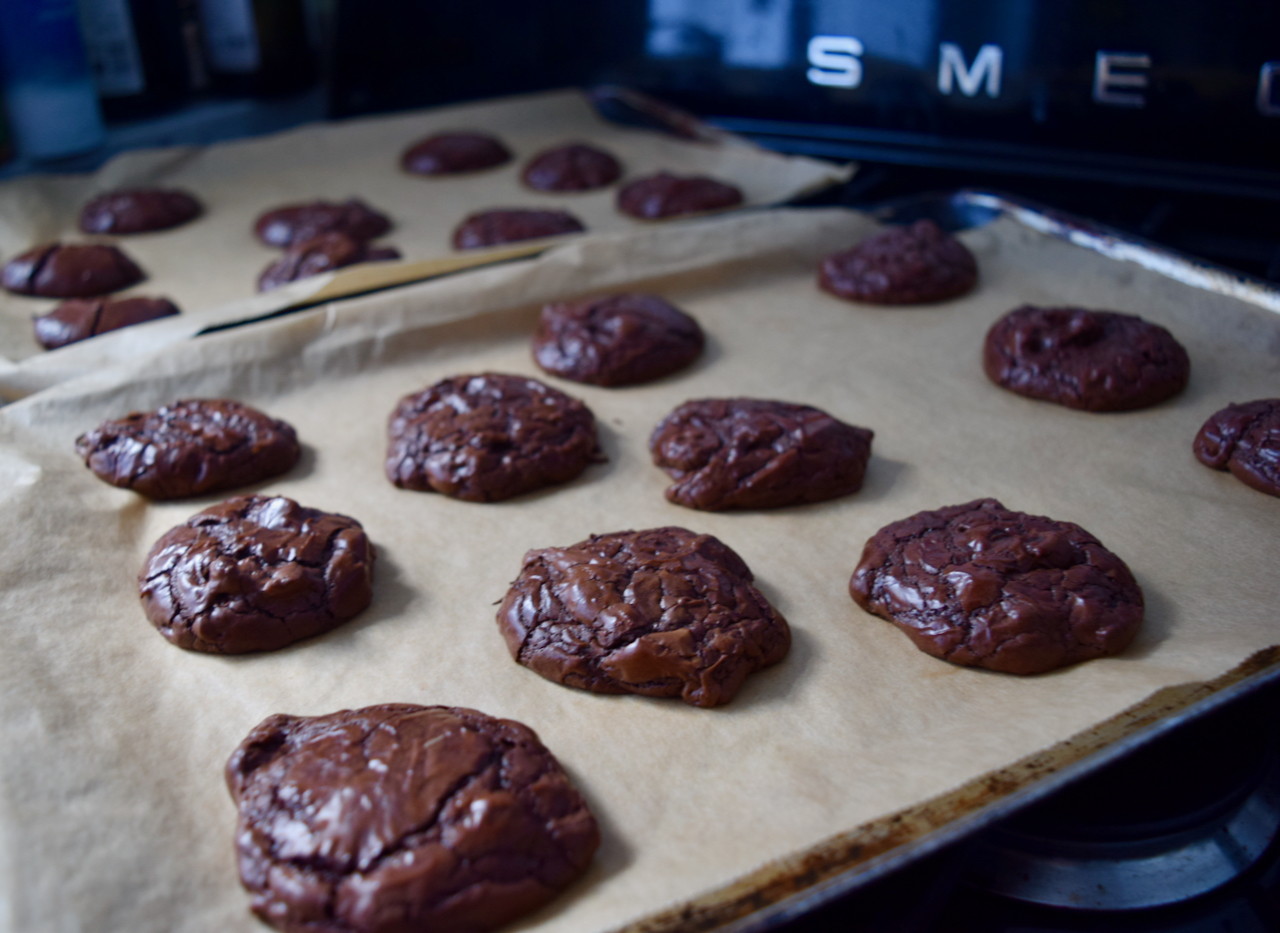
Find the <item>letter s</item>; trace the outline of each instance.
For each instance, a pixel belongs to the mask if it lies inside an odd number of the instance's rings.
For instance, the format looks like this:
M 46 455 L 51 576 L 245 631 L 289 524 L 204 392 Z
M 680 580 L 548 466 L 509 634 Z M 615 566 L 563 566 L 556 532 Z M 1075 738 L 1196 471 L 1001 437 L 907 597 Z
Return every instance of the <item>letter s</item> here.
M 809 82 L 822 86 L 852 88 L 858 87 L 862 81 L 863 67 L 859 58 L 864 50 L 862 43 L 856 38 L 847 36 L 820 36 L 811 37 L 807 49 L 808 60 L 812 67 L 807 72 L 806 76 Z

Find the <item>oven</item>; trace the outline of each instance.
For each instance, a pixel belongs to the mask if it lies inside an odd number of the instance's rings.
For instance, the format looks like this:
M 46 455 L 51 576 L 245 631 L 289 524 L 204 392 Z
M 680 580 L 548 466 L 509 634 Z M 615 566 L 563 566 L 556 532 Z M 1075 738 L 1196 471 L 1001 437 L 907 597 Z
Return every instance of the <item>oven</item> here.
M 687 134 L 705 125 L 742 135 L 772 150 L 860 164 L 850 181 L 799 200 L 800 205 L 856 207 L 892 224 L 928 217 L 953 231 L 977 228 L 1004 214 L 1017 214 L 1066 240 L 1147 251 L 1185 270 L 1225 271 L 1259 287 L 1280 287 L 1280 6 L 1243 0 L 1175 7 L 1152 0 L 1046 2 L 903 0 L 891 4 L 806 0 L 635 0 L 604 4 L 565 0 L 419 3 L 415 0 L 336 0 L 322 5 L 321 84 L 298 97 L 272 99 L 189 132 L 224 135 L 318 117 L 347 118 L 570 85 L 591 86 L 599 112 L 620 122 Z M 723 924 L 734 931 L 943 931 L 996 933 L 1103 930 L 1185 933 L 1280 930 L 1280 667 L 1273 660 L 952 825 Z M 148 136 L 141 123 L 117 128 L 121 147 Z M 165 140 L 182 141 L 185 130 L 170 121 Z M 99 155 L 62 166 L 84 169 Z

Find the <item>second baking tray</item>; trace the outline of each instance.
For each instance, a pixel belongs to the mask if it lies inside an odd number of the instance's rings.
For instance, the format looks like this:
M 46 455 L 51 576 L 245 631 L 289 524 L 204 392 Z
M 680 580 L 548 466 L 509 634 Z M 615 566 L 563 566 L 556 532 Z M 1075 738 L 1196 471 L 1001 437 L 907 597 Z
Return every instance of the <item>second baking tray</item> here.
M 658 171 L 712 175 L 740 186 L 747 206 L 773 205 L 849 178 L 854 167 L 770 152 L 729 134 L 712 131 L 632 91 L 603 89 L 595 96 L 657 111 L 685 135 L 624 127 L 602 118 L 580 91 L 555 91 L 355 120 L 315 124 L 267 136 L 204 146 L 143 150 L 118 155 L 92 175 L 32 176 L 0 183 L 0 257 L 7 259 L 41 242 L 110 242 L 134 258 L 149 277 L 123 295 L 164 295 L 175 301 L 184 314 L 45 352 L 34 342 L 30 317 L 51 310 L 58 301 L 0 293 L 0 397 L 9 399 L 186 338 L 207 326 L 237 322 L 286 307 L 323 289 L 327 297 L 439 274 L 452 266 L 487 260 L 452 248 L 451 232 L 465 217 L 478 211 L 510 207 L 568 211 L 585 223 L 588 235 L 639 228 L 646 223 L 619 213 L 614 203 L 621 184 Z M 315 277 L 266 294 L 256 295 L 257 276 L 282 253 L 257 241 L 252 228 L 260 213 L 285 204 L 357 197 L 388 216 L 395 226 L 379 243 L 397 245 L 405 262 L 372 264 Z M 80 208 L 93 196 L 106 190 L 152 186 L 185 188 L 201 199 L 206 210 L 197 220 L 174 229 L 130 236 L 86 236 L 76 228 Z M 585 192 L 541 192 L 522 185 L 521 170 L 538 151 L 573 141 L 588 142 L 612 152 L 623 164 L 624 177 L 612 186 Z M 489 170 L 436 177 L 413 176 L 400 168 L 400 152 L 426 135 L 474 129 L 499 136 L 513 151 L 512 161 Z
M 534 261 L 368 296 L 201 338 L 141 362 L 47 390 L 0 411 L 0 518 L 12 532 L 0 545 L 3 705 L 3 739 L 24 752 L 1 761 L 5 879 L 17 929 L 254 930 L 230 855 L 234 813 L 221 782 L 222 762 L 251 726 L 272 712 L 308 714 L 389 701 L 469 705 L 531 724 L 571 771 L 602 820 L 605 842 L 589 875 L 523 926 L 567 931 L 714 926 L 896 845 L 911 843 L 1036 778 L 1035 755 L 1157 695 L 1155 719 L 1186 703 L 1158 704 L 1223 675 L 1277 640 L 1272 584 L 1279 503 L 1198 464 L 1189 449 L 1201 421 L 1226 402 L 1273 394 L 1278 317 L 1263 309 L 1070 244 L 1006 217 L 963 235 L 982 268 L 978 291 L 954 302 L 911 309 L 849 305 L 816 290 L 816 259 L 873 231 L 871 219 L 846 211 L 772 211 L 567 244 Z M 293 422 L 309 451 L 297 470 L 260 488 L 361 519 L 380 552 L 374 605 L 337 631 L 274 654 L 224 659 L 184 653 L 163 641 L 141 617 L 133 577 L 153 539 L 212 500 L 153 504 L 93 480 L 71 452 L 73 438 L 102 418 L 187 396 L 229 394 Z M 752 679 L 730 706 L 709 711 L 646 698 L 599 696 L 556 686 L 512 664 L 492 615 L 526 549 L 575 542 L 592 533 L 672 524 L 715 534 L 741 553 L 796 632 L 791 656 Z M 960 668 L 920 655 L 895 628 L 856 609 L 845 587 L 865 540 L 889 520 L 981 496 L 1085 526 L 1129 563 L 1148 596 L 1145 628 L 1126 654 L 1031 679 Z M 546 380 L 584 399 L 597 415 L 608 460 L 563 488 L 487 506 L 393 489 L 380 473 L 385 419 L 398 397 L 445 376 L 491 369 L 536 375 L 527 341 L 541 301 L 619 287 L 657 290 L 698 317 L 711 337 L 706 355 L 692 370 L 651 385 L 613 391 Z M 844 500 L 770 512 L 708 515 L 665 502 L 665 476 L 648 462 L 647 435 L 659 418 L 685 399 L 734 394 L 808 403 L 877 432 L 865 489 Z M 1193 378 L 1183 395 L 1150 411 L 1111 415 L 1075 412 L 1011 395 L 985 381 L 978 351 L 990 321 L 1022 302 L 1117 308 L 1168 326 L 1191 351 Z M 1102 728 L 1096 749 L 1128 735 L 1125 727 Z M 1021 778 L 972 783 L 1004 768 Z

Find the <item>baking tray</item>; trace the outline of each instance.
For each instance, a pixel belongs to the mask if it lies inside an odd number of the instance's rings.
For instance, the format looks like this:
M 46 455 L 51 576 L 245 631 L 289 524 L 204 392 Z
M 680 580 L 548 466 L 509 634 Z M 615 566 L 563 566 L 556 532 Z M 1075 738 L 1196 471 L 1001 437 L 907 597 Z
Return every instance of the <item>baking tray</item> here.
M 746 207 L 778 204 L 848 179 L 855 167 L 770 152 L 636 92 L 604 86 L 587 93 L 569 89 L 391 115 L 315 124 L 261 137 L 197 147 L 175 147 L 127 152 L 88 175 L 28 176 L 0 183 L 0 257 L 7 259 L 43 241 L 115 243 L 137 261 L 150 278 L 119 295 L 166 295 L 184 311 L 181 315 L 103 335 L 52 351 L 43 351 L 33 339 L 30 316 L 50 311 L 59 301 L 0 293 L 0 398 L 15 398 L 109 364 L 137 358 L 209 327 L 254 319 L 299 305 L 437 276 L 472 266 L 540 252 L 550 241 L 459 252 L 452 249 L 451 232 L 466 215 L 489 208 L 522 207 L 570 211 L 585 223 L 588 235 L 637 228 L 647 224 L 619 213 L 613 206 L 619 184 L 660 170 L 720 177 L 741 187 Z M 358 197 L 391 218 L 395 227 L 377 242 L 400 248 L 404 262 L 367 264 L 313 277 L 264 294 L 256 294 L 257 275 L 283 252 L 259 243 L 251 230 L 256 216 L 281 204 Z M 80 207 L 98 192 L 141 185 L 190 189 L 205 205 L 204 215 L 176 229 L 128 236 L 85 236 L 76 227 Z M 487 131 L 503 139 L 515 155 L 511 162 L 492 170 L 433 179 L 401 171 L 398 157 L 407 146 L 431 134 L 460 129 Z M 589 192 L 538 192 L 524 187 L 519 176 L 526 162 L 542 149 L 572 141 L 587 141 L 613 152 L 624 165 L 622 182 Z M 603 119 L 597 108 L 635 125 Z
M 5 875 L 18 928 L 251 929 L 230 860 L 231 809 L 215 771 L 246 729 L 270 712 L 314 713 L 390 700 L 473 705 L 530 723 L 567 765 L 604 821 L 605 844 L 589 876 L 520 929 L 705 929 L 732 922 L 766 922 L 872 874 L 1044 789 L 1087 757 L 1119 754 L 1147 728 L 1167 728 L 1206 696 L 1216 703 L 1251 676 L 1274 676 L 1276 615 L 1268 591 L 1279 503 L 1193 462 L 1188 445 L 1201 420 L 1240 392 L 1260 394 L 1273 375 L 1265 348 L 1280 326 L 1273 312 L 1062 241 L 1007 215 L 962 235 L 978 253 L 983 279 L 974 296 L 934 308 L 876 309 L 840 303 L 813 288 L 815 259 L 872 231 L 870 218 L 841 210 L 771 211 L 568 243 L 534 260 L 378 293 L 199 338 L 152 357 L 49 389 L 0 411 L 0 514 L 13 533 L 1 545 L 4 707 L 5 740 L 25 753 L 1 761 Z M 310 449 L 301 470 L 265 487 L 363 519 L 383 554 L 374 607 L 351 625 L 277 655 L 235 660 L 190 656 L 162 642 L 142 620 L 129 582 L 151 539 L 210 500 L 152 506 L 89 478 L 69 450 L 70 438 L 102 417 L 179 395 L 224 393 L 256 402 L 296 423 Z M 599 531 L 673 523 L 713 532 L 743 553 L 798 634 L 791 658 L 752 679 L 732 705 L 711 712 L 640 698 L 595 696 L 550 685 L 509 663 L 493 629 L 492 611 L 525 548 L 567 543 Z M 887 520 L 988 493 L 1015 507 L 1081 522 L 1132 564 L 1149 597 L 1148 625 L 1128 654 L 1024 680 L 957 668 L 917 654 L 893 628 L 854 609 L 843 590 L 863 541 Z M 609 391 L 548 380 L 587 400 L 602 422 L 609 461 L 565 489 L 487 507 L 391 490 L 380 477 L 381 422 L 399 394 L 466 367 L 534 373 L 526 338 L 541 300 L 626 285 L 658 289 L 702 318 L 712 336 L 709 355 L 691 371 L 646 387 Z M 647 463 L 643 439 L 656 418 L 689 396 L 763 393 L 766 387 L 878 431 L 866 489 L 851 498 L 781 512 L 702 515 L 663 502 L 664 478 Z M 1181 397 L 1146 413 L 1096 416 L 1032 402 L 987 385 L 976 362 L 983 324 L 1022 300 L 1116 305 L 1170 325 L 1192 349 L 1193 382 Z M 1151 542 L 1177 541 L 1184 524 L 1199 522 L 1212 534 L 1205 567 L 1180 552 L 1162 570 Z M 1209 617 L 1198 584 L 1229 557 L 1242 578 Z M 419 641 L 437 629 L 451 633 L 449 652 Z M 75 859 L 73 878 L 55 869 Z

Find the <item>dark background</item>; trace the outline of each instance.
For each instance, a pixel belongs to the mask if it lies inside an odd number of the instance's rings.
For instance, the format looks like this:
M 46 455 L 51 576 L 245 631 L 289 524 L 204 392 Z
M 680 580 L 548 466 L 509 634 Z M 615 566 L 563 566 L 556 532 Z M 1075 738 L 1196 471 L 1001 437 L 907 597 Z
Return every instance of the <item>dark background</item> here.
M 862 169 L 848 186 L 820 200 L 865 208 L 927 192 L 973 187 L 1008 193 L 1090 218 L 1251 275 L 1280 281 L 1280 117 L 1261 114 L 1256 97 L 1262 63 L 1280 59 L 1280 4 L 1231 0 L 1205 4 L 1100 0 L 986 0 L 856 4 L 835 0 L 545 0 L 541 2 L 442 0 L 339 0 L 334 23 L 328 102 L 332 116 L 350 116 L 570 85 L 617 83 L 650 93 L 777 150 L 862 162 Z M 808 40 L 818 29 L 859 36 L 865 47 L 862 84 L 854 89 L 822 87 L 806 81 Z M 1147 53 L 1151 60 L 1143 108 L 1107 106 L 1092 100 L 1095 54 L 1100 50 Z M 941 93 L 938 88 L 939 43 L 958 44 L 970 65 L 985 42 L 1004 50 L 1001 95 Z M 762 40 L 751 45 L 753 21 Z

